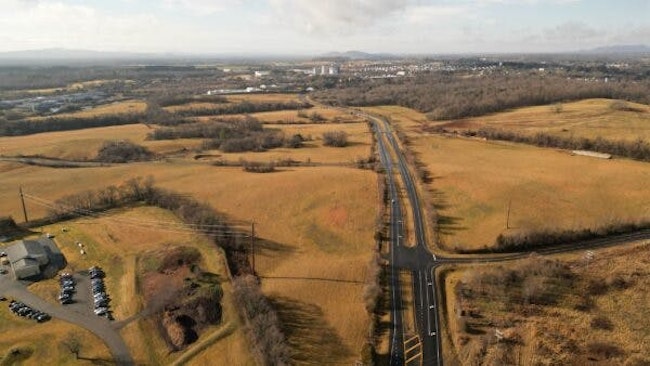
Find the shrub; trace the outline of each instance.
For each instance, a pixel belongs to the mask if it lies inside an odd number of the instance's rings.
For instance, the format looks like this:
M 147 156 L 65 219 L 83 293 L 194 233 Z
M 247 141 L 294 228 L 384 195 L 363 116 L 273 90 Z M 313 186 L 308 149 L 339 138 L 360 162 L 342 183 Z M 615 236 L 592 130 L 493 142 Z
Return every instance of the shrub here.
M 340 147 L 344 147 L 348 145 L 347 134 L 345 131 L 330 131 L 323 133 L 323 137 L 324 145 L 327 146 Z
M 120 141 L 111 141 L 105 142 L 99 150 L 95 159 L 96 161 L 108 163 L 123 163 L 137 161 L 146 161 L 154 158 L 154 154 L 144 147 L 125 140 Z

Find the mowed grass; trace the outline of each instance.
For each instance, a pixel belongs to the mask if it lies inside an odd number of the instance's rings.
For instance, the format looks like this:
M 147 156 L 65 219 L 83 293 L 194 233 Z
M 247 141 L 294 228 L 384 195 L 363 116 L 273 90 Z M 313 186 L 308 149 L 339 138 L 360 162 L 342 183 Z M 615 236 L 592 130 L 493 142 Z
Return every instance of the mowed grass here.
M 217 274 L 224 281 L 223 318 L 224 324 L 210 327 L 199 337 L 199 343 L 227 325 L 229 330 L 227 335 L 219 338 L 217 349 L 232 349 L 246 343 L 246 338 L 237 312 L 232 303 L 232 293 L 230 288 L 225 260 L 220 249 L 211 244 L 207 238 L 181 228 L 178 219 L 168 211 L 153 207 L 138 207 L 138 208 L 114 210 L 98 218 L 87 218 L 74 220 L 44 227 L 44 231 L 56 234 L 56 241 L 68 261 L 67 270 L 73 271 L 85 269 L 93 265 L 98 265 L 105 269 L 107 290 L 112 299 L 111 306 L 117 322 L 136 316 L 135 320 L 121 331 L 137 363 L 150 364 L 169 364 L 185 352 L 170 353 L 151 320 L 136 317 L 144 310 L 144 302 L 138 286 L 141 279 L 136 267 L 136 260 L 145 253 L 161 250 L 173 245 L 196 247 L 202 255 L 200 266 L 202 270 Z M 245 352 L 234 355 L 227 355 L 207 347 L 205 351 L 210 354 L 210 358 L 219 364 L 237 360 L 236 364 L 252 364 L 249 355 Z M 58 287 L 54 279 L 40 282 L 35 292 L 48 300 L 55 301 Z M 86 253 L 81 255 L 77 242 L 81 242 Z
M 79 169 L 51 169 L 0 162 L 2 197 L 16 197 L 0 201 L 0 209 L 20 221 L 22 216 L 16 189 L 21 185 L 28 194 L 53 200 L 65 195 L 111 184 L 118 184 L 131 177 L 151 175 L 159 186 L 190 195 L 213 206 L 233 219 L 255 221 L 258 239 L 257 271 L 262 277 L 263 290 L 278 306 L 299 362 L 306 363 L 327 360 L 348 364 L 359 358 L 359 352 L 366 337 L 369 321 L 365 311 L 362 297 L 366 268 L 372 248 L 377 197 L 377 179 L 374 172 L 342 167 L 322 167 L 294 168 L 270 174 L 245 173 L 239 168 L 219 168 L 202 163 L 181 160 L 170 163 L 159 162 L 117 165 L 111 167 Z M 30 217 L 41 217 L 47 213 L 47 208 L 27 201 Z M 140 329 L 147 328 L 147 324 L 130 324 L 130 342 L 139 337 Z M 121 261 L 119 265 L 124 273 L 128 272 L 128 261 Z M 220 349 L 240 349 L 244 346 L 227 346 L 214 346 Z M 107 238 L 98 224 L 97 238 Z M 125 315 L 132 310 L 124 308 Z M 146 350 L 148 346 L 138 346 Z
M 650 164 L 626 160 L 604 160 L 570 155 L 566 152 L 517 144 L 460 139 L 422 133 L 420 128 L 425 118 L 416 112 L 397 107 L 371 109 L 390 116 L 400 129 L 406 132 L 411 141 L 411 147 L 430 172 L 433 179 L 426 187 L 429 200 L 439 207 L 441 239 L 445 249 L 475 249 L 492 245 L 498 235 L 528 230 L 594 227 L 620 220 L 624 221 L 650 218 Z M 506 230 L 506 210 L 510 205 L 509 230 Z
M 435 123 L 435 125 L 451 129 L 477 129 L 483 127 L 488 127 L 509 130 L 531 135 L 542 132 L 565 137 L 579 137 L 590 138 L 601 137 L 605 139 L 634 141 L 638 139 L 650 141 L 650 106 L 629 102 L 624 103 L 634 110 L 621 110 L 612 106 L 618 101 L 607 99 L 588 99 L 559 105 L 528 107 L 481 117 L 471 118 L 443 123 Z M 558 113 L 556 108 L 561 109 Z

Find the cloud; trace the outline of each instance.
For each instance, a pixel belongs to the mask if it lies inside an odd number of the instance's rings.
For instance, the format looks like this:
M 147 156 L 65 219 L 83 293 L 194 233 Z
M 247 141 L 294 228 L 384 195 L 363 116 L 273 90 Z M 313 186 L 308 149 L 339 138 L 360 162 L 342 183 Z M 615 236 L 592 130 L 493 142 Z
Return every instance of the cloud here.
M 268 0 L 276 20 L 308 33 L 330 34 L 351 33 L 380 22 L 387 17 L 401 11 L 404 11 L 412 0 L 329 0 L 325 1 L 319 0 Z
M 164 0 L 165 5 L 170 8 L 187 10 L 196 15 L 209 15 L 225 11 L 234 6 L 240 5 L 245 1 L 241 0 Z
M 552 42 L 571 43 L 583 44 L 584 43 L 589 43 L 594 40 L 601 39 L 606 33 L 591 27 L 584 23 L 580 22 L 566 22 L 553 28 L 549 28 L 544 31 L 544 38 L 548 41 Z

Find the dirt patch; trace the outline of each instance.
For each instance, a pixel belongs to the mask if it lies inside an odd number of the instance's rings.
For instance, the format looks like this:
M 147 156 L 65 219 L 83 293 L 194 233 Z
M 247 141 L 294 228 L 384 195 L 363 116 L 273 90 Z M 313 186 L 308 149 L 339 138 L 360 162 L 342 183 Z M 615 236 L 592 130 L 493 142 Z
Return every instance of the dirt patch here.
M 348 220 L 348 210 L 344 207 L 339 206 L 331 208 L 325 215 L 324 221 L 333 226 L 339 227 L 343 227 L 347 224 Z
M 145 253 L 138 261 L 139 269 L 142 273 L 141 289 L 145 300 L 145 310 L 156 324 L 162 338 L 166 341 L 170 351 L 177 351 L 182 349 L 198 340 L 202 332 L 207 326 L 221 323 L 222 313 L 221 303 L 222 293 L 219 276 L 202 271 L 198 265 L 201 258 L 199 252 L 192 248 L 180 246 L 168 246 L 165 250 Z

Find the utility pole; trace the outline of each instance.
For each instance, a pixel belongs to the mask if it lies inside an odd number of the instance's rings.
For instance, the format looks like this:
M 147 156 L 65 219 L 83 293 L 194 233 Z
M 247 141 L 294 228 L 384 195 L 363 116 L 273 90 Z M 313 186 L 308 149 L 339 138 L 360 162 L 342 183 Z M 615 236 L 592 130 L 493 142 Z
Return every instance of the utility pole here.
M 511 199 L 509 199 L 508 206 L 507 205 L 506 220 L 506 229 L 509 229 L 509 220 L 511 205 Z
M 24 219 L 25 223 L 28 223 L 28 217 L 26 208 L 24 200 L 24 196 L 22 188 L 22 186 L 19 187 L 19 192 L 22 205 L 22 207 L 24 215 Z
M 251 265 L 253 274 L 255 274 L 255 229 L 254 222 L 251 222 L 251 232 L 250 239 L 251 239 L 250 243 L 251 261 Z

